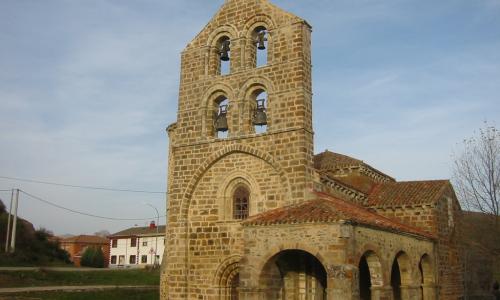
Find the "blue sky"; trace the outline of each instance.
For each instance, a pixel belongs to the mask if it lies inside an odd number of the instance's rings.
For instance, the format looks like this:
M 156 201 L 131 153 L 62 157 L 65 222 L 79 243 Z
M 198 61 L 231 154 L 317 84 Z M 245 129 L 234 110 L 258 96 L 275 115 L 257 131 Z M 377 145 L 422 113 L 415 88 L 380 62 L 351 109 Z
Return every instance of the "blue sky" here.
M 224 0 L 188 0 L 0 0 L 0 175 L 74 184 L 160 191 L 166 190 L 167 140 L 164 128 L 174 121 L 177 102 L 180 52 L 211 18 Z M 306 19 L 313 27 L 313 71 L 315 146 L 316 153 L 327 149 L 356 157 L 400 180 L 450 178 L 451 154 L 463 139 L 472 135 L 486 121 L 498 125 L 500 110 L 500 0 L 296 0 L 292 1 L 276 0 L 275 4 Z M 165 211 L 165 200 L 162 194 L 141 194 L 95 191 L 58 187 L 0 179 L 0 189 L 20 188 L 32 194 L 70 208 L 112 217 L 146 218 L 156 215 L 147 202 Z M 20 215 L 57 233 L 92 233 L 104 228 L 112 232 L 135 224 L 144 225 L 145 221 L 110 222 L 71 214 L 48 206 L 21 195 Z M 0 197 L 7 203 L 11 194 L 0 192 Z

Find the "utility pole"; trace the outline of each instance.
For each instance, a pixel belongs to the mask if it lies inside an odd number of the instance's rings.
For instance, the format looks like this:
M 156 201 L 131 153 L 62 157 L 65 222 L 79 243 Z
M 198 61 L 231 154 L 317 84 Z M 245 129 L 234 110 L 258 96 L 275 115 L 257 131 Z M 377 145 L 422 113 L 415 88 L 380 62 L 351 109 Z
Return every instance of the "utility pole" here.
M 155 238 L 155 242 L 154 265 L 156 267 L 158 265 L 157 254 L 158 238 L 159 226 L 159 213 L 157 209 L 157 208 L 150 204 L 146 204 L 151 207 L 155 210 L 157 215 L 156 232 L 157 233 Z
M 11 194 L 11 198 L 10 202 L 8 218 L 7 227 L 6 237 L 5 246 L 5 252 L 6 254 L 9 250 L 9 238 L 11 226 L 11 216 L 13 203 L 14 197 L 14 189 L 12 189 Z
M 18 204 L 19 196 L 19 189 L 16 189 L 15 203 L 14 208 L 14 216 L 12 228 L 12 235 L 11 239 L 10 252 L 13 253 L 15 252 L 16 235 L 17 219 Z

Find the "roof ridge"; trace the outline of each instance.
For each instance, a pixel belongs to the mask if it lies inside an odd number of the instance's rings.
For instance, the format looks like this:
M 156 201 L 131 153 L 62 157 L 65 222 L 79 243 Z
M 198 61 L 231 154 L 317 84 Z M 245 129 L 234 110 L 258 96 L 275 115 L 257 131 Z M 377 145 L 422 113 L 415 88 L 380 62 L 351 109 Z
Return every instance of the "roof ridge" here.
M 433 202 L 436 202 L 440 196 L 444 193 L 445 189 L 449 186 L 447 185 L 451 185 L 451 182 L 448 180 L 446 180 L 444 185 L 440 188 L 439 193 L 436 193 L 435 198 L 434 196 Z
M 392 182 L 393 183 L 411 183 L 428 182 L 449 182 L 449 179 L 430 179 L 426 180 L 408 180 Z

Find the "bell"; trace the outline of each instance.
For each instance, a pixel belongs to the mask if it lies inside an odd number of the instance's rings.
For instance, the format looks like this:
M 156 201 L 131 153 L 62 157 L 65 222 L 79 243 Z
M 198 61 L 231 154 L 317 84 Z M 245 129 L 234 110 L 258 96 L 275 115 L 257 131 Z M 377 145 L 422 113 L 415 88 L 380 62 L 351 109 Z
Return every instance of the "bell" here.
M 219 115 L 216 120 L 215 123 L 215 127 L 216 131 L 218 131 L 223 132 L 228 131 L 228 125 L 226 115 Z
M 228 61 L 230 60 L 229 56 L 230 46 L 230 41 L 228 40 L 226 40 L 222 42 L 222 44 L 220 52 L 220 59 L 223 61 Z
M 255 111 L 253 121 L 253 125 L 258 126 L 268 125 L 267 124 L 267 118 L 266 111 L 264 103 L 266 101 L 263 99 L 259 99 L 261 100 L 257 100 L 257 107 Z
M 215 119 L 214 126 L 216 131 L 220 131 L 223 132 L 228 131 L 227 112 L 227 105 L 223 105 L 219 107 L 219 112 Z
M 265 39 L 266 31 L 263 30 L 257 33 L 257 37 L 256 41 L 257 47 L 259 50 L 264 50 L 266 49 L 265 45 L 265 41 L 267 41 L 266 37 Z

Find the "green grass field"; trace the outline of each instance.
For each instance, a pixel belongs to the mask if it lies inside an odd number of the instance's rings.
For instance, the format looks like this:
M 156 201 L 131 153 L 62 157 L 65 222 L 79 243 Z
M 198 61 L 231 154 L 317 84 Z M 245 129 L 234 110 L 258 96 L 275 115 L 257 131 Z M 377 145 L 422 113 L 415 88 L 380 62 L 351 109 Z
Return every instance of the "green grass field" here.
M 101 271 L 87 271 L 83 272 L 73 271 L 48 271 L 44 270 L 38 271 L 0 271 L 0 288 L 21 287 L 48 286 L 59 286 L 66 285 L 70 286 L 89 285 L 159 285 L 160 277 L 160 270 L 144 270 L 123 270 Z
M 159 294 L 158 290 L 136 290 L 117 289 L 113 290 L 88 292 L 45 292 L 23 293 L 12 295 L 0 295 L 0 300 L 36 300 L 40 299 L 47 300 L 89 300 L 87 299 L 97 300 L 155 300 L 159 299 Z

